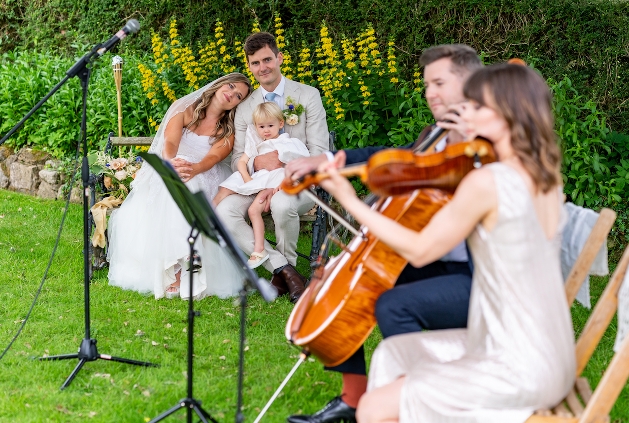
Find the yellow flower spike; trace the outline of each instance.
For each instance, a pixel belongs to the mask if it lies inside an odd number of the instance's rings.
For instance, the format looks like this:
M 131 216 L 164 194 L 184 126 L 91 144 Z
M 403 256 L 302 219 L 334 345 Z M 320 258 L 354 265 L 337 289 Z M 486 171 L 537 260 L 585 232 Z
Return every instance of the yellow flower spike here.
M 255 33 L 260 32 L 259 22 L 256 18 L 253 23 L 252 29 L 252 33 Z

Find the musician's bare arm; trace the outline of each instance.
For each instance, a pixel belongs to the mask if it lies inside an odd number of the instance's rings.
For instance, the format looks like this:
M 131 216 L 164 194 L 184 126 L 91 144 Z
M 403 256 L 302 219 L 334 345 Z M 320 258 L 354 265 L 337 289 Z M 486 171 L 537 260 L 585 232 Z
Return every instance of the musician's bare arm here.
M 416 232 L 372 210 L 357 197 L 352 186 L 344 177 L 340 176 L 332 164 L 321 166 L 320 170 L 330 173 L 330 179 L 321 182 L 321 186 L 333 195 L 349 213 L 355 217 L 357 221 L 368 227 L 371 233 L 390 246 L 411 264 L 416 267 L 421 267 L 441 258 L 467 237 L 480 221 L 489 230 L 493 225 L 497 214 L 497 196 L 493 179 L 493 175 L 489 169 L 480 169 L 472 172 L 463 179 L 451 201 L 438 212 L 421 232 Z

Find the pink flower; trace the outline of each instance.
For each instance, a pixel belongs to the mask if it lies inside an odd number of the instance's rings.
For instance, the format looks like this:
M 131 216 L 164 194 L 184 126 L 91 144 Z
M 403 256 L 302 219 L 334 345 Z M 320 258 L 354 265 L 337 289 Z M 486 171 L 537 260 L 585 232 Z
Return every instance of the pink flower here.
M 124 158 L 116 158 L 109 163 L 111 169 L 115 171 L 123 169 L 128 163 L 128 160 Z

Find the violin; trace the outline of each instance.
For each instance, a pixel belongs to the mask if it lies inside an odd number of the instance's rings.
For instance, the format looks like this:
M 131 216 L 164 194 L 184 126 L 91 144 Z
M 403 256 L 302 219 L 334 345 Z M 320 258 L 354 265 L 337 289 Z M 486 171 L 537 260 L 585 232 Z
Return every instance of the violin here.
M 477 140 L 449 145 L 441 152 L 428 154 L 414 154 L 411 150 L 401 149 L 391 149 L 378 152 L 371 156 L 367 163 L 349 166 L 339 170 L 340 174 L 347 177 L 358 176 L 361 180 L 374 194 L 386 197 L 404 194 L 417 189 L 428 188 L 434 188 L 452 192 L 456 189 L 462 178 L 473 169 L 496 160 L 492 145 L 487 141 L 478 138 Z M 296 182 L 286 178 L 281 185 L 281 189 L 290 194 L 295 195 L 307 188 L 318 184 L 330 176 L 326 173 L 315 173 L 305 176 Z
M 362 226 L 358 235 L 343 248 L 342 252 L 315 270 L 310 284 L 292 311 L 286 326 L 285 335 L 290 342 L 317 357 L 325 365 L 331 367 L 342 363 L 358 350 L 370 334 L 376 324 L 374 312 L 377 299 L 385 291 L 392 288 L 408 262 L 387 245 L 371 234 L 367 227 Z M 367 163 L 341 169 L 340 173 L 346 176 L 358 176 L 372 191 L 381 195 L 380 199 L 373 205 L 373 209 L 406 227 L 415 231 L 421 231 L 430 220 L 450 199 L 456 186 L 468 172 L 481 165 L 496 160 L 490 144 L 482 139 L 470 142 L 454 144 L 439 153 L 417 154 L 408 150 L 384 150 L 373 155 Z M 297 193 L 329 177 L 325 174 L 316 173 L 307 176 L 300 181 L 283 180 L 282 187 L 287 193 Z M 439 140 L 437 136 L 431 142 L 421 144 L 420 150 L 429 151 Z

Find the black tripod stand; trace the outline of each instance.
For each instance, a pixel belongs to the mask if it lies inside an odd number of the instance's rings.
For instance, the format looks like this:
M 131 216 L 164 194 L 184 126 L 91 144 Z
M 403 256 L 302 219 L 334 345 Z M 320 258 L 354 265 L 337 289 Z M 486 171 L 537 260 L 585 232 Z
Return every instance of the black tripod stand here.
M 190 262 L 188 322 L 187 381 L 187 397 L 180 400 L 172 407 L 153 419 L 148 423 L 155 423 L 160 421 L 182 408 L 187 408 L 187 422 L 192 423 L 193 410 L 203 423 L 213 422 L 218 423 L 201 406 L 201 402 L 193 397 L 193 339 L 194 318 L 200 314 L 193 309 L 193 265 L 192 261 L 195 256 L 194 244 L 201 233 L 217 242 L 221 248 L 225 248 L 230 252 L 232 257 L 243 270 L 245 282 L 240 292 L 241 315 L 240 324 L 238 394 L 236 417 L 236 422 L 241 423 L 245 419 L 241 412 L 242 400 L 243 370 L 244 362 L 245 316 L 247 293 L 248 287 L 255 287 L 266 301 L 272 301 L 277 295 L 277 291 L 267 282 L 259 278 L 247 265 L 244 257 L 229 234 L 218 219 L 203 193 L 199 192 L 192 194 L 169 164 L 163 161 L 153 154 L 140 153 L 141 157 L 160 175 L 173 199 L 180 209 L 185 219 L 192 227 L 188 240 L 190 247 Z
M 64 389 L 69 385 L 86 362 L 101 359 L 143 366 L 156 366 L 151 363 L 110 356 L 103 354 L 99 354 L 96 345 L 96 340 L 90 337 L 90 288 L 89 225 L 89 169 L 87 155 L 86 122 L 88 83 L 91 70 L 88 66 L 93 58 L 101 55 L 109 49 L 126 34 L 137 31 L 139 25 L 136 20 L 131 20 L 117 35 L 104 44 L 98 44 L 90 52 L 85 55 L 66 72 L 66 76 L 0 141 L 0 145 L 10 136 L 51 96 L 69 79 L 76 76 L 80 79 L 82 90 L 81 144 L 83 151 L 81 174 L 83 185 L 83 212 L 84 270 L 85 336 L 81 343 L 78 353 L 39 358 L 42 360 L 61 360 L 78 358 L 79 362 L 73 371 L 60 388 Z

